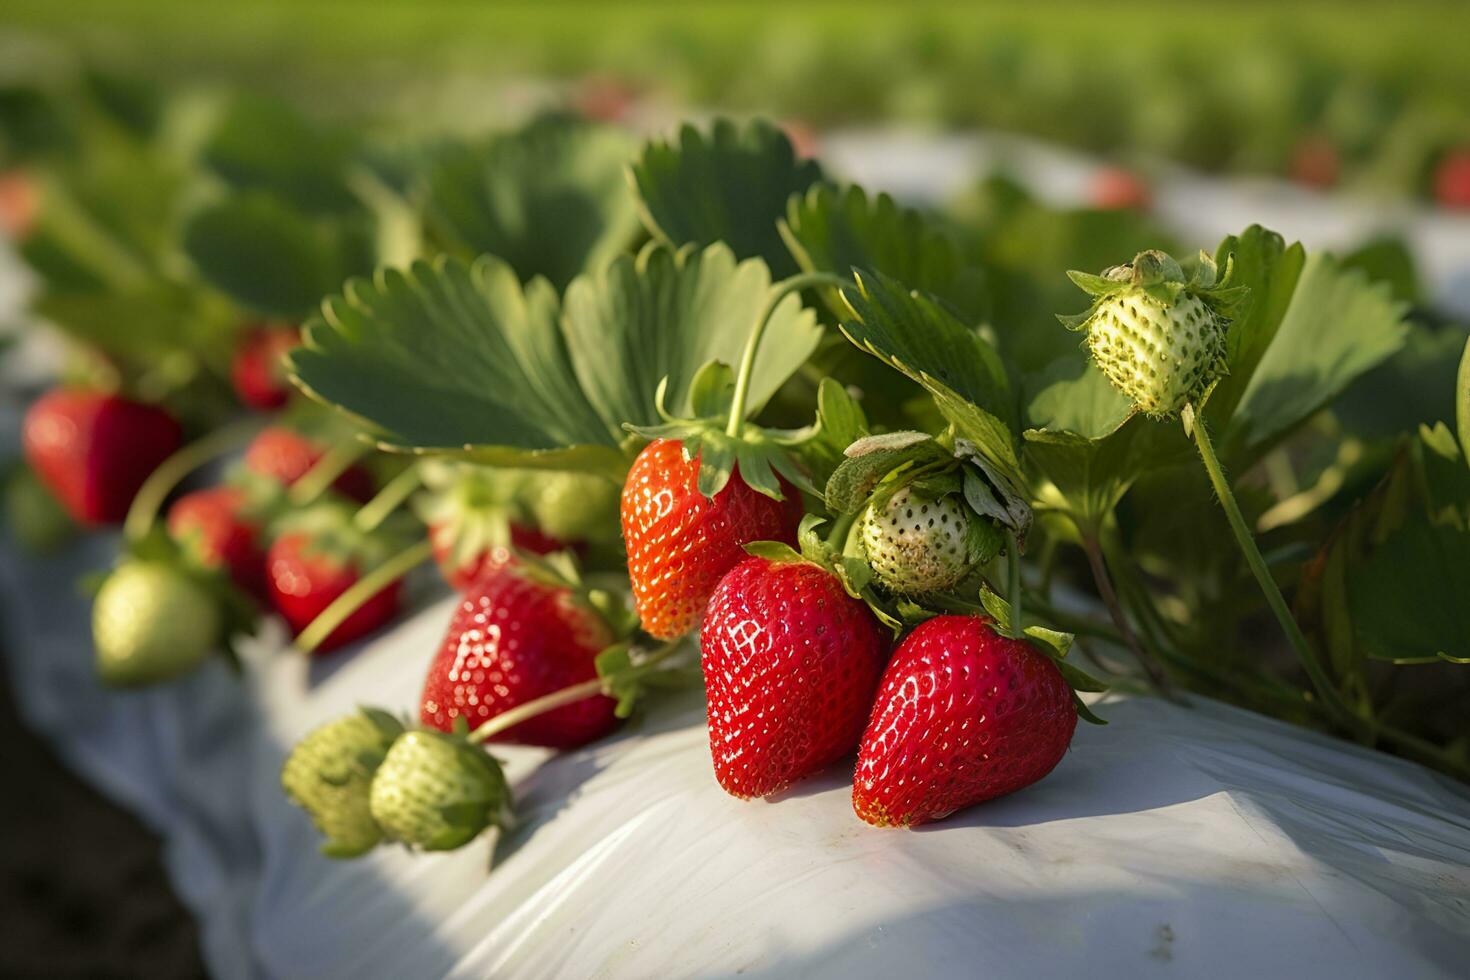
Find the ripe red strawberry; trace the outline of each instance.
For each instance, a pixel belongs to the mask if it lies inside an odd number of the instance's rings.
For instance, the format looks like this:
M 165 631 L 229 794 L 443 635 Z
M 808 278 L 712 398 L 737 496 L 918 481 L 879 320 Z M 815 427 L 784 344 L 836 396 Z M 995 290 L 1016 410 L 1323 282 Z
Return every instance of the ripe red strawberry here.
M 457 557 L 458 543 L 455 526 L 448 524 L 430 525 L 429 535 L 435 561 L 450 586 L 458 591 L 465 591 L 490 569 L 511 562 L 514 556 L 509 548 L 492 546 L 479 550 L 469 557 Z M 538 555 L 545 555 L 565 549 L 584 550 L 553 538 L 532 527 L 512 522 L 509 526 L 509 540 L 512 548 Z
M 278 426 L 264 428 L 250 443 L 244 456 L 244 465 L 249 472 L 266 477 L 288 487 L 307 473 L 326 451 L 322 445 L 290 429 Z M 345 496 L 364 503 L 373 497 L 374 487 L 372 477 L 360 467 L 350 466 L 333 482 L 333 488 Z
M 1148 185 L 1138 174 L 1125 168 L 1110 166 L 1097 171 L 1092 177 L 1088 191 L 1088 199 L 1092 207 L 1103 210 L 1146 210 L 1151 206 L 1152 198 Z
M 710 596 L 723 575 L 747 556 L 742 547 L 751 541 L 772 540 L 794 545 L 803 507 L 796 489 L 783 478 L 780 482 L 784 500 L 777 501 L 750 488 L 741 478 L 737 467 L 725 487 L 710 500 L 697 490 L 699 459 L 685 460 L 681 442 L 658 438 L 642 450 L 631 467 L 621 496 L 621 522 L 628 555 L 628 568 L 637 609 L 644 630 L 658 639 L 672 639 L 687 633 L 698 624 Z
M 1470 146 L 1448 152 L 1439 162 L 1435 169 L 1434 180 L 1435 198 L 1440 205 L 1447 208 L 1462 209 L 1470 209 Z
M 1299 184 L 1318 189 L 1329 189 L 1337 183 L 1340 175 L 1340 159 L 1336 148 L 1330 140 L 1322 136 L 1308 136 L 1300 140 L 1293 151 L 1289 166 L 1290 177 Z
M 246 407 L 264 411 L 269 411 L 285 406 L 293 390 L 287 379 L 283 356 L 300 344 L 300 333 L 296 327 L 258 327 L 248 331 L 235 351 L 231 367 L 231 381 L 237 396 Z
M 194 560 L 205 567 L 225 569 L 237 586 L 254 597 L 266 599 L 266 558 L 261 536 L 263 523 L 254 515 L 246 492 L 242 488 L 222 486 L 193 492 L 180 497 L 168 511 L 167 530 Z
M 702 664 L 707 689 L 710 742 L 716 778 L 727 792 L 741 798 L 769 796 L 853 751 L 867 721 L 888 646 L 885 631 L 863 602 L 848 595 L 836 577 L 818 565 L 803 561 L 778 562 L 751 556 L 724 576 L 709 601 L 701 632 Z
M 853 795 L 854 809 L 862 819 L 877 826 L 908 826 L 942 818 L 959 809 L 1018 790 L 1043 778 L 1060 762 L 1072 738 L 1077 718 L 1070 689 L 1055 664 L 1025 642 L 1000 636 L 985 618 L 947 615 L 925 621 L 899 645 L 880 682 L 876 701 L 860 746 Z
M 181 428 L 175 419 L 160 408 L 85 389 L 55 389 L 36 401 L 27 412 L 23 424 L 24 452 L 33 469 L 76 521 L 89 526 L 122 521 L 135 494 L 154 469 L 180 446 Z
M 419 715 L 424 725 L 450 732 L 461 717 L 471 729 L 516 706 L 572 685 L 596 678 L 595 657 L 616 639 L 607 623 L 569 587 L 537 581 L 515 566 L 500 566 L 489 569 L 463 597 L 427 675 Z M 615 699 L 596 694 L 528 719 L 495 736 L 491 740 L 563 748 L 581 745 L 604 735 L 616 727 Z
M 354 529 L 349 509 L 323 502 L 291 516 L 280 523 L 280 533 L 268 549 L 266 561 L 267 589 L 271 602 L 296 636 L 364 574 L 387 559 L 393 550 L 386 539 Z M 331 651 L 368 634 L 391 621 L 399 609 L 402 581 L 397 578 L 367 600 L 315 647 L 317 654 Z
M 34 225 L 40 209 L 40 196 L 36 181 L 24 170 L 14 169 L 0 173 L 0 236 L 5 236 L 16 242 L 25 241 Z

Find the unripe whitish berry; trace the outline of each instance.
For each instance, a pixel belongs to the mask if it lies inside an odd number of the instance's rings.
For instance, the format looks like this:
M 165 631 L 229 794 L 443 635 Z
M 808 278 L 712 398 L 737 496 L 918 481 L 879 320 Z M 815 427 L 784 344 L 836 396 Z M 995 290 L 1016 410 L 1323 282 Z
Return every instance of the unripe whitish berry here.
M 404 733 L 393 744 L 373 778 L 369 801 L 371 816 L 388 838 L 422 850 L 450 850 L 464 845 L 493 823 L 498 823 L 509 807 L 510 793 L 498 763 L 480 748 L 459 736 L 424 729 Z
M 884 500 L 869 504 L 862 517 L 860 533 L 865 554 L 877 580 L 892 592 L 905 595 L 918 595 L 945 590 L 957 584 L 975 566 L 970 531 L 972 514 L 955 494 L 930 499 L 906 485 Z
M 160 561 L 132 560 L 121 565 L 105 580 L 94 600 L 92 621 L 97 671 L 103 682 L 113 686 L 142 685 L 169 680 L 196 668 L 212 652 L 222 633 L 223 619 L 211 594 L 177 568 Z
M 1161 251 L 1140 252 L 1132 264 L 1111 268 L 1100 276 L 1069 273 L 1075 283 L 1095 297 L 1093 307 L 1083 316 L 1061 318 L 1071 328 L 1087 331 L 1086 344 L 1096 365 L 1116 388 L 1132 400 L 1139 410 L 1157 419 L 1177 416 L 1187 404 L 1200 402 L 1217 379 L 1225 373 L 1229 317 L 1245 290 L 1215 284 L 1215 263 L 1202 253 L 1197 273 L 1187 282 L 1178 263 Z
M 283 766 L 281 780 L 286 796 L 308 813 L 318 830 L 328 839 L 321 850 L 330 857 L 351 857 L 366 852 L 382 840 L 383 834 L 370 814 L 369 795 L 375 771 L 402 727 L 382 712 L 359 712 L 314 729 L 295 746 Z

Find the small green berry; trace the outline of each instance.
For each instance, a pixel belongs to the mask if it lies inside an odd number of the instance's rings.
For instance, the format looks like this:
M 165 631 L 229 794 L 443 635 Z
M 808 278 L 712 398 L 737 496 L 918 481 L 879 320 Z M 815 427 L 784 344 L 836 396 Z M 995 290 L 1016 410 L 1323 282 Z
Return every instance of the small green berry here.
M 464 845 L 489 826 L 498 822 L 509 806 L 510 793 L 498 763 L 480 748 L 457 736 L 435 731 L 417 730 L 405 733 L 394 742 L 373 779 L 369 801 L 371 816 L 388 838 L 423 850 L 450 850 Z
M 322 852 L 333 857 L 353 857 L 373 848 L 384 836 L 370 814 L 369 795 L 374 774 L 401 727 L 385 712 L 357 712 L 315 729 L 294 746 L 282 769 L 282 787 L 290 800 L 305 809 L 318 829 L 327 839 Z
M 971 543 L 970 524 L 974 517 L 957 495 L 948 494 L 936 499 L 923 496 L 910 487 L 902 487 L 878 506 L 877 502 L 869 504 L 861 519 L 860 534 L 865 554 L 877 580 L 892 592 L 903 595 L 916 595 L 945 590 L 959 583 L 974 567 L 975 557 Z

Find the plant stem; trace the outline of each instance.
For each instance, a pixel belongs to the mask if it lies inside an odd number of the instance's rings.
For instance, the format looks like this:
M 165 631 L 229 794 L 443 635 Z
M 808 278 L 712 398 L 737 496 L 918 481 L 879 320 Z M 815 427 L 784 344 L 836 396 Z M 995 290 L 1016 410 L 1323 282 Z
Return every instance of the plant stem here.
M 754 366 L 760 342 L 768 325 L 778 306 L 791 292 L 817 285 L 829 285 L 837 287 L 847 284 L 851 281 L 830 273 L 810 272 L 794 275 L 775 284 L 766 305 L 749 336 L 738 371 L 726 431 L 727 435 L 734 438 L 740 435 L 746 409 Z
M 1024 634 L 1022 623 L 1023 601 L 1021 571 L 1021 557 L 1018 537 L 1013 530 L 1007 529 L 1006 534 L 1008 553 L 1007 567 L 1008 577 L 1008 593 L 1007 600 L 1010 606 L 1010 621 L 1008 625 L 1008 635 L 1013 639 L 1020 639 Z
M 1365 729 L 1364 721 L 1344 703 L 1295 620 L 1243 517 L 1229 484 L 1225 477 L 1203 419 L 1198 417 L 1192 405 L 1186 405 L 1184 412 L 1186 430 L 1191 432 L 1210 480 L 1238 544 L 1272 611 L 1291 644 L 1298 659 L 1321 700 L 1354 731 L 1361 733 Z
M 431 543 L 426 539 L 404 550 L 364 575 L 323 610 L 296 638 L 295 645 L 301 652 L 310 653 L 329 637 L 334 630 L 344 622 L 365 603 L 391 583 L 432 557 Z
M 355 440 L 351 440 L 333 446 L 304 474 L 292 485 L 288 493 L 290 503 L 296 507 L 302 507 L 314 501 L 332 485 L 339 476 L 368 451 L 368 446 Z
M 531 718 L 592 696 L 610 693 L 612 678 L 600 677 L 558 690 L 512 708 L 486 721 L 467 736 L 470 743 L 481 743 Z M 684 637 L 665 644 L 632 668 L 632 675 L 637 676 L 647 672 L 650 668 L 668 658 L 682 646 Z
M 216 458 L 234 450 L 246 442 L 261 428 L 262 422 L 255 420 L 248 420 L 218 430 L 177 451 L 156 468 L 139 489 L 131 504 L 124 523 L 124 537 L 130 541 L 138 541 L 148 533 L 168 496 L 179 483 L 192 472 Z
M 374 530 L 422 484 L 422 475 L 420 467 L 414 463 L 395 477 L 371 500 L 358 511 L 354 518 L 354 522 L 358 529 L 366 533 Z
M 1107 567 L 1097 532 L 1078 526 L 1086 557 L 1100 597 L 1125 644 L 1148 676 L 1151 682 L 1160 693 L 1169 696 L 1172 692 L 1172 684 L 1167 672 L 1139 640 L 1120 602 Z

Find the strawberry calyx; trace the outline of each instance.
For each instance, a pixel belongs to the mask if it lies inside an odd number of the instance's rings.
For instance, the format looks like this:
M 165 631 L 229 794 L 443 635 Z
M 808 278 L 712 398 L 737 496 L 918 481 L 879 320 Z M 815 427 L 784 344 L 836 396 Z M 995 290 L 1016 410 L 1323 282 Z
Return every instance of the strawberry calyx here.
M 412 509 L 441 541 L 448 542 L 448 565 L 453 568 L 468 568 L 488 553 L 501 552 L 508 554 L 512 551 L 512 523 L 528 520 L 519 498 L 521 480 L 518 475 L 484 466 L 436 462 L 420 464 L 426 491 L 413 498 Z
M 620 576 L 601 575 L 592 580 L 584 577 L 575 552 L 565 550 L 545 555 L 538 555 L 523 551 L 517 552 L 517 562 L 505 567 L 503 572 L 546 587 L 565 591 L 569 601 L 577 604 L 596 615 L 605 622 L 614 637 L 620 642 L 627 641 L 639 627 L 638 619 L 632 608 L 626 580 Z
M 355 509 L 343 499 L 325 497 L 305 507 L 283 512 L 271 523 L 270 532 L 275 539 L 291 534 L 302 538 L 301 552 L 305 557 L 324 558 L 339 566 L 365 570 L 379 566 L 401 550 L 412 535 L 409 520 L 389 519 L 373 530 L 364 530 L 354 521 Z
M 1067 658 L 1075 638 L 1074 634 L 1055 630 L 1034 622 L 1026 622 L 1024 615 L 1013 617 L 1013 605 L 985 586 L 980 593 L 980 604 L 984 618 L 990 621 L 994 630 L 1001 635 L 1024 642 L 1054 663 L 1071 690 L 1073 703 L 1079 717 L 1089 723 L 1101 725 L 1108 723 L 1098 716 L 1080 699 L 1079 692 L 1102 693 L 1109 689 L 1107 684 L 1084 671 Z

